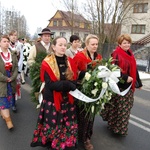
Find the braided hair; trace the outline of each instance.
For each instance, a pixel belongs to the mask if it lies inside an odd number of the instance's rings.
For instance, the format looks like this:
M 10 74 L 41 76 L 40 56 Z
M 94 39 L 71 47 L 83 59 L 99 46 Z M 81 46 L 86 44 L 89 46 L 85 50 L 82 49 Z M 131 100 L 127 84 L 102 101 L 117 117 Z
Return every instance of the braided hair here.
M 67 67 L 65 72 L 65 76 L 67 80 L 73 80 L 74 73 L 73 72 L 70 68 L 68 63 L 68 59 L 66 55 L 64 56 L 65 58 L 65 63 L 66 67 Z M 66 38 L 61 36 L 57 36 L 53 41 L 53 45 L 56 45 L 57 44 L 57 40 L 61 38 L 64 38 L 67 42 L 67 39 Z

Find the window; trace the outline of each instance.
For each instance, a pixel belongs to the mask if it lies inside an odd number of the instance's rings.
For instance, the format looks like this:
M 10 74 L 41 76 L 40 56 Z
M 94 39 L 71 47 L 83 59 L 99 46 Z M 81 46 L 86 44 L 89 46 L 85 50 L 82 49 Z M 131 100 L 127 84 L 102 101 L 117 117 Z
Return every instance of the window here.
M 138 4 L 134 4 L 133 14 L 134 13 L 147 13 L 148 9 L 148 3 L 140 3 Z
M 88 35 L 89 34 L 84 34 L 84 38 L 86 38 Z
M 57 26 L 57 21 L 53 21 L 53 26 Z
M 88 29 L 89 28 L 89 24 L 88 23 L 84 23 L 84 28 Z
M 55 32 L 52 32 L 53 36 L 52 34 L 51 37 L 53 39 L 56 37 Z
M 77 22 L 75 22 L 74 25 L 75 27 L 79 27 L 79 23 Z
M 59 23 L 59 26 L 62 26 L 62 21 L 57 22 Z
M 84 34 L 84 41 L 88 35 L 89 34 Z
M 60 36 L 65 37 L 66 37 L 66 33 L 64 32 L 60 32 Z
M 76 32 L 76 33 L 73 34 L 79 36 L 79 35 L 80 34 Z
M 131 33 L 134 34 L 145 34 L 145 25 L 132 25 Z

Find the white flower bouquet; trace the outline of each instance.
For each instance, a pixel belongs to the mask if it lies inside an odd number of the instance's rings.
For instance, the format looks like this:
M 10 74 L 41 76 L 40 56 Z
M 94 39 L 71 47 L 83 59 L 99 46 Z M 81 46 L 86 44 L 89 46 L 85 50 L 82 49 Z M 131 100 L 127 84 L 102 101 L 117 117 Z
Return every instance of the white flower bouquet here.
M 112 58 L 110 58 L 107 60 L 104 59 L 100 61 L 95 61 L 91 63 L 89 68 L 84 77 L 79 88 L 78 88 L 80 92 L 87 96 L 89 98 L 94 100 L 89 102 L 90 101 L 82 101 L 82 97 L 78 102 L 79 106 L 83 107 L 83 109 L 88 113 L 86 114 L 90 114 L 90 117 L 94 117 L 97 113 L 98 115 L 103 108 L 104 110 L 104 105 L 109 102 L 109 101 L 114 93 L 115 95 L 115 93 L 112 86 L 111 85 L 112 82 L 115 82 L 115 85 L 119 81 L 118 77 L 120 77 L 120 68 L 112 63 Z M 117 72 L 118 75 L 114 74 L 114 72 Z

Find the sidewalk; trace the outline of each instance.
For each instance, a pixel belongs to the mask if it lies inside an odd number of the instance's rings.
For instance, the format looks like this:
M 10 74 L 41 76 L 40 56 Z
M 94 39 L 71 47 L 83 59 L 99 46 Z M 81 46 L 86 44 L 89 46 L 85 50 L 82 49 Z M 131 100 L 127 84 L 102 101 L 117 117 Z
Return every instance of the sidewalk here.
M 139 72 L 140 78 L 142 81 L 143 86 L 142 89 L 150 91 L 150 74 L 140 71 Z

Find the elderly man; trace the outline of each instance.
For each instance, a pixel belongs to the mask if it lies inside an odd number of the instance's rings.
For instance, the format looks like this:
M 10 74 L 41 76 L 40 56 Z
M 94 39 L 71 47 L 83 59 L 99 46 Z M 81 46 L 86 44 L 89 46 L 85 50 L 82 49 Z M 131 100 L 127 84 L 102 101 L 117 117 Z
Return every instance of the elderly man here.
M 37 55 L 37 53 L 44 52 L 48 53 L 47 54 L 51 53 L 52 50 L 51 47 L 50 43 L 51 35 L 53 35 L 50 30 L 49 28 L 44 28 L 41 33 L 37 34 L 40 36 L 41 36 L 41 41 L 37 42 L 36 44 L 31 47 L 28 59 L 27 64 L 29 67 L 35 62 L 35 59 Z

